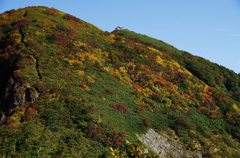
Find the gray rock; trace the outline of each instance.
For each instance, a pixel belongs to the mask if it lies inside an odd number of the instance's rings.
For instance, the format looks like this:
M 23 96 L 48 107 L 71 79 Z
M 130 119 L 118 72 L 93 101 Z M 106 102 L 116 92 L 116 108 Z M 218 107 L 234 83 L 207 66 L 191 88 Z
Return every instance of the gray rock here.
M 193 156 L 194 157 L 202 157 L 202 155 L 198 153 L 198 154 L 193 155 L 188 151 L 184 149 L 183 144 L 182 142 L 178 141 L 176 141 L 165 134 L 161 135 L 153 130 L 154 129 L 150 129 L 149 131 L 141 136 L 137 135 L 138 139 L 147 145 L 150 148 L 158 155 L 163 158 L 172 156 L 173 157 L 178 158 L 189 157 Z

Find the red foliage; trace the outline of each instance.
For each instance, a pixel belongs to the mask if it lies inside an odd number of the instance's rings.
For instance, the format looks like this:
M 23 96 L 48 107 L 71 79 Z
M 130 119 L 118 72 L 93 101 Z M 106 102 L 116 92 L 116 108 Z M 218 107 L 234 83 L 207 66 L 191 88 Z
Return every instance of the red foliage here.
M 7 59 L 9 57 L 9 53 L 3 53 L 5 54 L 0 54 L 0 60 L 2 58 L 3 59 Z M 6 51 L 4 52 L 7 52 L 7 49 L 5 48 Z
M 29 75 L 34 75 L 36 73 L 32 72 L 28 72 Z
M 119 104 L 110 104 L 109 107 L 111 107 L 115 109 L 117 109 L 121 112 L 125 111 L 126 114 L 130 113 L 130 110 L 126 107 L 127 106 L 122 103 L 117 103 Z
M 88 108 L 90 112 L 94 112 L 94 108 L 92 106 L 88 106 Z
M 54 19 L 48 19 L 52 22 L 58 22 Z
M 205 96 L 203 102 L 204 107 L 205 106 L 209 105 L 211 110 L 215 110 L 216 104 L 215 106 L 215 102 L 213 102 L 207 97 L 209 96 Z
M 182 109 L 178 106 L 175 106 L 174 108 L 175 110 L 179 110 Z
M 139 46 L 135 46 L 135 49 L 139 49 L 140 47 Z
M 164 96 L 159 93 L 160 92 L 154 91 L 152 95 L 152 99 L 155 101 L 160 101 Z
M 173 64 L 172 66 L 176 72 L 177 71 L 178 71 L 179 68 L 177 68 L 179 67 L 175 65 L 177 64 Z
M 14 127 L 14 123 L 12 122 L 8 122 L 6 125 L 7 128 L 10 129 L 13 127 Z
M 159 87 L 159 88 L 164 87 L 166 83 L 165 83 L 162 81 L 157 81 L 153 84 L 155 85 Z
M 88 23 L 84 23 L 84 26 L 89 27 L 90 27 L 90 24 Z
M 121 141 L 120 138 L 116 138 L 114 141 L 114 145 L 115 144 L 119 146 L 121 146 L 122 143 L 118 141 Z
M 10 24 L 6 23 L 7 24 L 1 24 L 1 27 L 10 27 Z
M 107 93 L 111 95 L 112 94 L 114 94 L 114 90 L 109 88 L 107 89 Z
M 188 124 L 186 119 L 181 116 L 177 119 L 177 122 L 176 120 L 177 124 L 184 126 L 186 128 L 190 129 L 190 125 Z
M 148 119 L 144 118 L 144 124 L 149 127 L 150 125 L 150 121 Z
M 38 107 L 38 104 L 34 103 L 31 103 L 31 107 L 34 108 Z
M 65 47 L 67 46 L 70 41 L 68 40 L 70 39 L 67 39 L 66 35 L 63 34 L 59 32 L 58 31 L 55 35 L 55 43 L 60 46 Z
M 50 93 L 54 93 L 58 91 L 60 89 L 57 87 L 53 88 L 52 87 L 50 91 L 52 92 Z
M 57 30 L 58 32 L 62 32 L 66 33 L 67 36 L 71 36 L 76 37 L 77 35 L 75 30 L 70 28 L 62 27 L 58 27 Z
M 63 20 L 64 19 L 72 20 L 79 23 L 83 22 L 78 18 L 76 18 L 76 17 L 69 14 L 64 14 L 63 16 Z
M 71 84 L 68 84 L 66 85 L 67 89 L 71 89 L 72 88 Z
M 114 139 L 119 133 L 119 131 L 116 130 L 116 131 L 111 132 L 110 134 Z
M 90 123 L 89 122 L 87 129 L 85 131 L 87 137 L 91 140 L 97 141 L 100 137 L 103 137 L 102 131 L 103 133 L 104 129 L 102 129 Z
M 51 76 L 51 73 L 47 72 L 48 73 L 44 73 L 42 74 L 48 77 Z
M 25 109 L 22 105 L 18 106 L 20 107 L 22 113 L 23 112 L 25 111 Z
M 123 58 L 125 62 L 129 62 L 134 58 L 132 56 L 128 54 L 124 54 L 123 57 Z
M 73 115 L 70 116 L 72 117 L 70 118 L 75 119 L 75 116 Z
M 157 59 L 157 57 L 153 52 L 149 52 L 151 53 L 148 55 L 148 60 L 153 60 Z
M 145 44 L 148 46 L 152 46 L 153 44 L 151 42 L 147 41 Z
M 109 107 L 111 107 L 115 109 L 119 109 L 118 108 L 115 104 L 110 104 Z
M 127 135 L 126 131 L 124 129 L 121 133 L 120 131 L 120 135 L 124 137 L 128 136 Z
M 26 27 L 32 23 L 31 20 L 25 19 L 20 19 L 16 21 L 15 20 L 15 24 L 16 24 L 20 27 Z
M 47 11 L 43 11 L 43 13 L 49 16 L 50 15 L 54 16 L 55 18 L 58 14 L 52 10 L 48 11 L 47 13 Z
M 226 119 L 227 122 L 233 124 L 236 128 L 236 126 L 240 127 L 239 115 L 236 113 L 229 113 L 229 114 Z
M 85 87 L 84 83 L 82 83 L 81 82 L 80 87 L 84 89 Z
M 215 98 L 219 100 L 224 100 L 224 97 L 220 96 L 219 96 Z
M 181 125 L 183 125 L 187 124 L 187 120 L 181 116 L 177 119 L 177 123 Z
M 134 69 L 134 66 L 133 65 L 129 65 L 128 67 L 128 71 L 130 71 Z
M 184 73 L 180 72 L 179 71 L 177 75 L 178 79 L 182 80 L 180 79 L 188 79 L 188 75 Z
M 88 100 L 91 102 L 94 100 L 91 98 Z M 100 108 L 100 107 L 99 106 L 99 108 Z
M 26 121 L 32 121 L 33 119 L 31 115 L 27 115 L 27 114 L 23 116 L 23 120 Z
M 144 112 L 145 112 L 145 109 L 144 108 L 139 106 L 138 108 L 137 106 L 137 110 Z
M 36 109 L 29 107 L 27 113 L 28 111 L 28 114 L 32 115 L 36 115 L 37 111 Z

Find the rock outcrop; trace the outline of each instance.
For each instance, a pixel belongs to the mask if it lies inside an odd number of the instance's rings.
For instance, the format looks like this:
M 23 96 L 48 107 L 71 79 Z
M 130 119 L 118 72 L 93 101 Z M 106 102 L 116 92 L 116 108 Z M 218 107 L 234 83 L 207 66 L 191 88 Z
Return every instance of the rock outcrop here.
M 30 79 L 28 80 L 24 78 L 23 74 L 30 73 L 38 74 L 37 69 L 37 65 L 36 60 L 33 56 L 29 55 L 20 55 L 16 57 L 13 57 L 12 62 L 9 63 L 9 67 L 11 67 L 10 71 L 11 71 L 7 77 L 6 75 L 4 81 L 7 81 L 7 83 L 4 91 L 2 92 L 4 107 L 5 114 L 11 113 L 15 108 L 21 105 L 24 106 L 26 102 L 33 102 L 38 98 L 40 94 L 35 88 L 30 86 L 32 85 L 28 82 L 31 82 L 33 79 L 38 81 L 39 77 L 37 74 L 34 79 L 34 77 L 29 77 Z M 30 69 L 31 67 L 32 72 L 28 72 L 29 67 Z
M 171 138 L 165 134 L 161 135 L 153 130 L 154 129 L 150 129 L 147 133 L 140 135 L 142 136 L 137 135 L 138 138 L 150 148 L 158 155 L 162 158 L 173 157 L 177 158 L 192 157 L 202 157 L 202 155 L 200 154 L 191 152 L 184 149 L 183 143 L 178 140 L 177 141 Z

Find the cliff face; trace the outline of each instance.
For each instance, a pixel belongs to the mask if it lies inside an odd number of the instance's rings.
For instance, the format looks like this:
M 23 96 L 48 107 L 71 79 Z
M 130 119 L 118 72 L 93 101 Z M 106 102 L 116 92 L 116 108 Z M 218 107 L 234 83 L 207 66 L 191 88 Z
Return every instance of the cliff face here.
M 238 87 L 240 79 L 236 74 L 217 65 L 178 49 L 162 41 L 133 32 L 126 29 L 106 32 L 78 18 L 53 8 L 41 7 L 29 7 L 22 9 L 7 11 L 0 15 L 0 118 L 0 155 L 7 157 L 97 157 L 136 155 L 154 157 L 154 153 L 168 155 L 165 151 L 171 150 L 175 157 L 189 154 L 207 157 L 215 156 L 226 157 L 238 157 L 240 132 Z M 182 145 L 166 136 L 172 135 L 172 131 L 182 139 Z M 215 70 L 214 77 L 208 77 L 209 73 L 205 72 L 203 65 Z M 148 145 L 152 150 L 147 154 L 143 153 L 140 146 Z M 137 138 L 136 133 L 148 133 L 142 135 L 142 142 Z M 155 131 L 162 131 L 165 135 L 159 136 Z M 155 141 L 155 137 L 159 138 L 159 141 Z

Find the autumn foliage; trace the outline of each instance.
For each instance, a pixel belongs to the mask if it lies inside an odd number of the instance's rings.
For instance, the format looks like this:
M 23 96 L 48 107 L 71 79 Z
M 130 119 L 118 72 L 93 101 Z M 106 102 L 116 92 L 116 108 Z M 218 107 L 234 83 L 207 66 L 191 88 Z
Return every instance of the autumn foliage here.
M 136 133 L 142 134 L 150 128 L 168 133 L 175 137 L 183 138 L 185 149 L 202 152 L 202 157 L 238 157 L 236 141 L 240 139 L 239 131 L 240 109 L 240 79 L 238 74 L 224 67 L 200 57 L 195 56 L 185 51 L 179 50 L 173 46 L 162 41 L 126 29 L 109 32 L 101 29 L 72 15 L 59 11 L 55 8 L 39 7 L 28 7 L 7 11 L 0 15 L 0 90 L 1 94 L 0 101 L 0 156 L 6 157 L 111 157 L 111 154 L 106 152 L 111 146 L 114 152 L 123 153 L 132 152 L 131 157 L 139 157 L 140 144 L 135 145 L 126 143 L 126 139 L 137 142 Z

